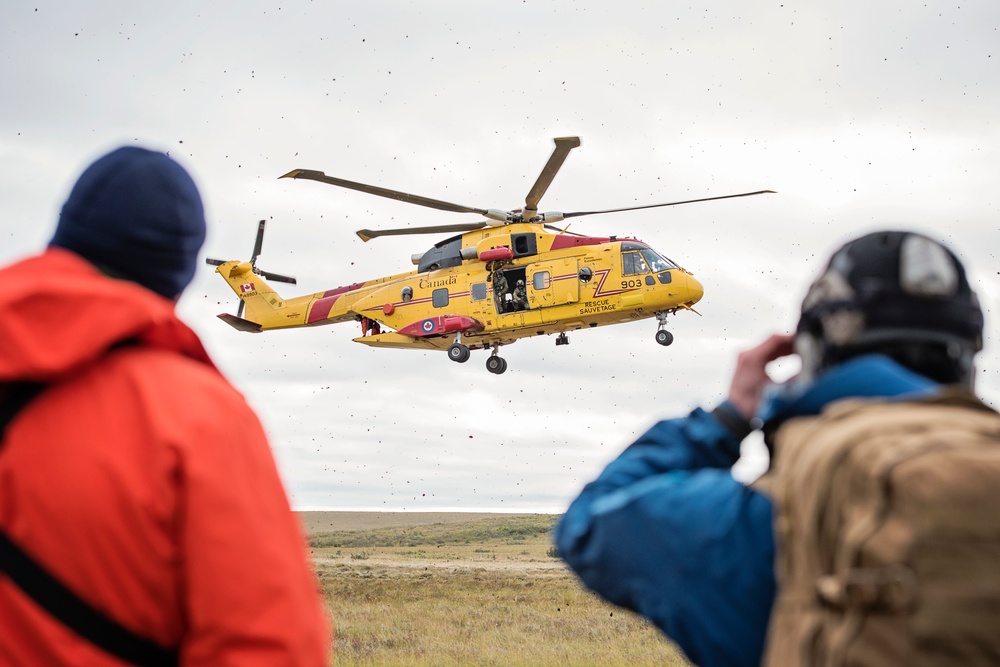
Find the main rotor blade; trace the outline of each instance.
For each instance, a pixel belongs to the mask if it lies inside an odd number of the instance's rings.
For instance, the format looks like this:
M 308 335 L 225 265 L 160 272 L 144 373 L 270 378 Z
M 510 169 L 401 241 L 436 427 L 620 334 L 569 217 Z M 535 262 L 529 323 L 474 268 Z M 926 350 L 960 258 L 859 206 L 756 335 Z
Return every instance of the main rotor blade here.
M 251 263 L 253 263 L 261 252 L 266 220 L 260 220 L 258 224 L 258 229 L 251 259 Z
M 564 213 L 563 218 L 609 213 L 620 212 L 653 208 L 671 206 L 708 201 L 757 195 L 771 193 L 775 193 L 775 191 L 767 190 L 697 199 L 641 206 L 595 211 Z
M 410 194 L 399 191 L 363 184 L 329 176 L 321 171 L 296 169 L 278 178 L 309 179 L 392 199 L 418 205 L 445 211 L 467 213 L 477 213 L 484 215 L 488 214 L 488 209 L 480 209 Z
M 366 242 L 374 238 L 383 236 L 404 235 L 417 235 L 429 233 L 445 233 L 470 231 L 483 228 L 489 225 L 485 222 L 480 222 L 476 223 L 464 223 L 448 225 L 428 226 L 421 227 L 375 230 L 362 229 L 356 232 L 361 239 Z
M 581 145 L 579 137 L 564 137 L 554 139 L 556 146 L 553 152 L 538 178 L 527 195 L 525 209 L 529 211 L 537 211 L 538 203 L 543 196 L 571 150 Z

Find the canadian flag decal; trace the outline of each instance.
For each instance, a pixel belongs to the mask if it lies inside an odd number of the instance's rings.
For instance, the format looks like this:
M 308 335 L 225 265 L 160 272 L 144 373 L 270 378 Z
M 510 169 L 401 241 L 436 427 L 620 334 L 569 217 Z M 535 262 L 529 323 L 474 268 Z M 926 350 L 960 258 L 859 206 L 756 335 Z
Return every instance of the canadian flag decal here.
M 255 288 L 253 283 L 245 283 L 247 284 L 242 284 L 240 287 L 241 292 L 244 293 L 254 291 Z

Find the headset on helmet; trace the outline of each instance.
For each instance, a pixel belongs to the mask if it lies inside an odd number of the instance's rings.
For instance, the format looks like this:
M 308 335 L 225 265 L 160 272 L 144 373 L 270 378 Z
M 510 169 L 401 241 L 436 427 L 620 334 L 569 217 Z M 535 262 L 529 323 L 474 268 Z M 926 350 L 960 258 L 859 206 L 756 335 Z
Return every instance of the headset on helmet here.
M 923 235 L 902 231 L 885 231 L 869 234 L 846 244 L 834 254 L 824 272 L 811 286 L 804 300 L 796 335 L 796 349 L 802 359 L 803 373 L 807 377 L 860 354 L 881 353 L 890 356 L 900 363 L 939 382 L 971 384 L 973 379 L 973 356 L 982 349 L 983 316 L 977 299 L 969 284 L 962 263 L 945 246 Z

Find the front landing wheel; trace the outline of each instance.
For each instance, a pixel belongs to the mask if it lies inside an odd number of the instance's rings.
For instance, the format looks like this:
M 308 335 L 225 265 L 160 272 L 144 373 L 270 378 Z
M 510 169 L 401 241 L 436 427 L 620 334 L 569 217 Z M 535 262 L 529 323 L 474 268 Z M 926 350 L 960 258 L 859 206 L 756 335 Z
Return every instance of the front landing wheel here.
M 471 353 L 468 347 L 460 343 L 453 343 L 448 349 L 448 355 L 451 360 L 460 363 L 465 363 L 469 358 Z
M 505 359 L 497 356 L 490 356 L 486 362 L 486 367 L 489 372 L 498 375 L 504 373 L 507 369 L 507 363 Z
M 656 332 L 655 337 L 657 343 L 664 346 L 668 346 L 672 343 L 674 338 L 671 332 L 661 329 Z

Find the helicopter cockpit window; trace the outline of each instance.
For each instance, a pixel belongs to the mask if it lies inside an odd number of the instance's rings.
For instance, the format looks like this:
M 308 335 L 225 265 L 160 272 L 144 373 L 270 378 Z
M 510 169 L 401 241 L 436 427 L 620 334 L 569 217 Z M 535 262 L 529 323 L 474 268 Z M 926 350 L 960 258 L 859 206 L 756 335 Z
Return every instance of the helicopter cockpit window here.
M 641 253 L 637 251 L 631 251 L 622 253 L 622 271 L 624 275 L 632 275 L 649 272 L 646 262 Z
M 441 288 L 433 290 L 432 294 L 432 305 L 436 308 L 446 307 L 449 303 L 449 293 L 448 288 Z
M 653 273 L 658 273 L 672 269 L 679 268 L 672 261 L 658 254 L 650 248 L 646 248 L 641 251 L 647 265 Z
M 479 283 L 472 283 L 471 293 L 472 299 L 476 301 L 483 300 L 487 298 L 487 286 L 485 282 Z
M 622 268 L 623 274 L 628 275 L 642 274 L 651 272 L 659 274 L 669 270 L 679 268 L 673 261 L 659 254 L 643 243 L 632 241 L 623 241 L 621 245 L 622 255 Z

